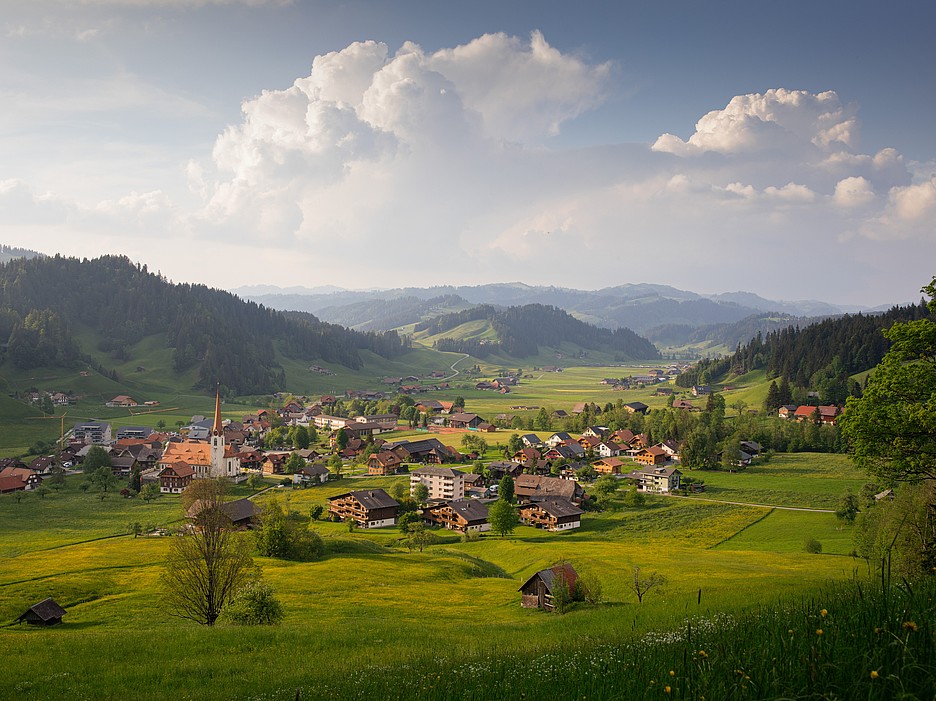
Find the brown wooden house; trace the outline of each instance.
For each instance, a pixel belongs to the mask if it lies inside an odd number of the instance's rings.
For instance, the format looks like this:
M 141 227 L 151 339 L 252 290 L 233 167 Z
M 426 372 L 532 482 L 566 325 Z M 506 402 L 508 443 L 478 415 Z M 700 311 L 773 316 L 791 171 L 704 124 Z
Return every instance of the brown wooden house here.
M 581 516 L 584 512 L 581 508 L 564 499 L 554 498 L 522 505 L 518 509 L 521 521 L 534 527 L 556 532 L 578 528 L 581 524 Z
M 488 521 L 488 505 L 477 500 L 469 499 L 460 499 L 432 505 L 423 510 L 423 520 L 432 525 L 442 526 L 447 529 L 465 533 L 472 531 L 482 532 L 491 530 Z
M 165 467 L 159 474 L 160 492 L 177 494 L 182 492 L 186 487 L 190 485 L 194 477 L 195 471 L 193 467 L 183 461 L 179 461 Z
M 390 451 L 380 451 L 382 452 L 370 454 L 368 461 L 368 474 L 373 475 L 392 475 L 405 470 L 402 459 L 396 454 Z
M 539 608 L 549 611 L 554 609 L 554 595 L 558 586 L 565 585 L 570 592 L 574 589 L 579 578 L 574 568 L 569 564 L 561 564 L 548 569 L 541 570 L 533 575 L 520 587 L 521 597 L 521 606 L 525 608 Z
M 375 528 L 396 525 L 400 505 L 384 489 L 372 489 L 347 492 L 329 498 L 328 512 L 332 520 L 339 521 L 351 519 L 361 528 Z

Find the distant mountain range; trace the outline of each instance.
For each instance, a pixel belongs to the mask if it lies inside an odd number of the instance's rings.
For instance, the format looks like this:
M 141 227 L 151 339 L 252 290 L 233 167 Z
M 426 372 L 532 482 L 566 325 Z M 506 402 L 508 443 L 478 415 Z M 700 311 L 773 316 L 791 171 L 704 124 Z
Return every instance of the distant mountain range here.
M 384 290 L 356 291 L 344 290 L 323 292 L 321 288 L 290 288 L 272 292 L 272 286 L 238 288 L 231 291 L 240 296 L 275 309 L 311 312 L 323 320 L 361 330 L 379 331 L 417 323 L 438 314 L 440 302 L 452 312 L 480 304 L 508 307 L 535 303 L 555 306 L 588 323 L 612 329 L 624 327 L 653 338 L 659 338 L 664 327 L 672 341 L 687 340 L 692 330 L 715 325 L 733 325 L 752 317 L 766 318 L 777 317 L 775 323 L 766 323 L 770 327 L 789 324 L 790 320 L 834 316 L 853 312 L 875 313 L 890 307 L 867 308 L 854 305 L 837 305 L 815 300 L 783 301 L 766 299 L 747 291 L 707 295 L 656 284 L 628 284 L 591 291 L 586 291 L 550 286 L 530 286 L 520 282 L 471 286 L 410 287 Z

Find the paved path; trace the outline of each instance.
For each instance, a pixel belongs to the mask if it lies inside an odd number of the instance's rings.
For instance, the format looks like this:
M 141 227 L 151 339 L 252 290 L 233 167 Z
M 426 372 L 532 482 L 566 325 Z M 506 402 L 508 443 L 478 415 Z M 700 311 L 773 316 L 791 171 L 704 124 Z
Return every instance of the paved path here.
M 673 495 L 668 495 L 674 498 L 679 498 L 718 503 L 775 509 L 786 510 L 811 512 L 822 513 L 835 513 L 835 511 L 830 509 L 822 509 L 803 507 L 797 507 L 774 505 L 751 503 L 721 500 L 704 498 L 691 496 Z
M 463 354 L 461 358 L 457 359 L 450 367 L 453 372 L 453 374 L 442 379 L 446 381 L 452 379 L 460 374 L 460 371 L 456 370 L 456 365 L 471 356 L 467 354 Z

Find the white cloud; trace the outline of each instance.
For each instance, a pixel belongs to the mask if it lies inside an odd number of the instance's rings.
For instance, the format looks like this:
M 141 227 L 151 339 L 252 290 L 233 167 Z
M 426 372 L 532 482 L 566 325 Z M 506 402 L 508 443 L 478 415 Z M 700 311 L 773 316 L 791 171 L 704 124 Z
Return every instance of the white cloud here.
M 63 222 L 67 213 L 67 208 L 65 203 L 52 193 L 37 193 L 19 178 L 0 180 L 0 222 L 8 226 L 13 225 L 42 226 Z
M 697 122 L 695 131 L 686 142 L 671 134 L 662 134 L 652 147 L 657 151 L 683 156 L 699 155 L 706 152 L 730 154 L 755 153 L 770 150 L 816 148 L 826 151 L 854 146 L 857 138 L 857 121 L 853 114 L 853 108 L 842 106 L 835 91 L 813 94 L 799 90 L 773 89 L 761 94 L 751 94 L 734 97 L 724 109 L 711 111 Z
M 921 222 L 925 219 L 931 233 L 933 221 L 928 219 L 936 214 L 936 177 L 924 182 L 900 188 L 893 188 L 889 193 L 889 207 L 892 214 L 899 220 L 903 222 Z
M 836 205 L 847 208 L 860 207 L 867 205 L 874 201 L 876 197 L 871 184 L 866 178 L 860 176 L 856 177 L 848 177 L 836 183 L 833 198 Z

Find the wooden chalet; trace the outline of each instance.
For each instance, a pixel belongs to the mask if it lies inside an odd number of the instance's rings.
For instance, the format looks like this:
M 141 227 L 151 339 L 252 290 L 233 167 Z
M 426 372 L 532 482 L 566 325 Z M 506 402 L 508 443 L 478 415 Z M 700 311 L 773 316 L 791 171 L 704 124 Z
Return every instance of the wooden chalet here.
M 62 622 L 62 617 L 68 612 L 51 598 L 48 598 L 30 607 L 18 617 L 17 623 L 26 622 L 33 625 L 51 626 Z
M 169 493 L 178 494 L 191 484 L 195 474 L 195 469 L 184 461 L 178 461 L 165 467 L 158 475 L 160 488 L 160 493 Z
M 235 529 L 248 528 L 254 523 L 260 512 L 259 508 L 247 498 L 224 502 L 220 508 L 221 513 L 226 520 L 228 526 Z M 186 518 L 190 519 L 197 527 L 200 520 L 204 518 L 206 509 L 211 509 L 210 505 L 205 504 L 201 499 L 192 504 L 186 514 Z
M 382 476 L 396 474 L 401 471 L 407 471 L 401 458 L 396 454 L 390 451 L 382 451 L 378 453 L 372 453 L 368 459 L 368 474 Z
M 552 498 L 521 505 L 518 509 L 521 521 L 529 525 L 554 532 L 568 530 L 580 527 L 583 510 L 566 499 Z
M 613 457 L 608 458 L 604 458 L 593 463 L 592 464 L 593 469 L 598 473 L 603 475 L 606 474 L 616 475 L 621 474 L 623 465 L 626 463 L 621 458 Z
M 640 450 L 634 457 L 635 461 L 640 464 L 654 466 L 665 464 L 669 457 L 667 451 L 662 447 L 658 445 L 654 445 Z
M 347 492 L 329 498 L 328 512 L 332 520 L 339 521 L 351 519 L 361 528 L 376 528 L 396 525 L 399 512 L 399 504 L 384 489 L 372 489 Z
M 538 608 L 551 611 L 555 608 L 553 599 L 557 586 L 564 585 L 571 593 L 579 579 L 578 574 L 570 564 L 562 564 L 538 572 L 533 575 L 520 587 L 521 597 L 521 606 L 525 608 Z
M 584 490 L 577 481 L 544 476 L 527 474 L 521 474 L 515 478 L 514 491 L 516 498 L 521 502 L 532 501 L 541 501 L 553 499 L 563 499 L 577 505 L 581 503 L 586 497 Z
M 435 504 L 423 509 L 423 519 L 427 524 L 441 526 L 447 529 L 465 533 L 472 531 L 481 532 L 490 531 L 488 520 L 488 505 L 477 500 L 469 499 L 461 499 Z

